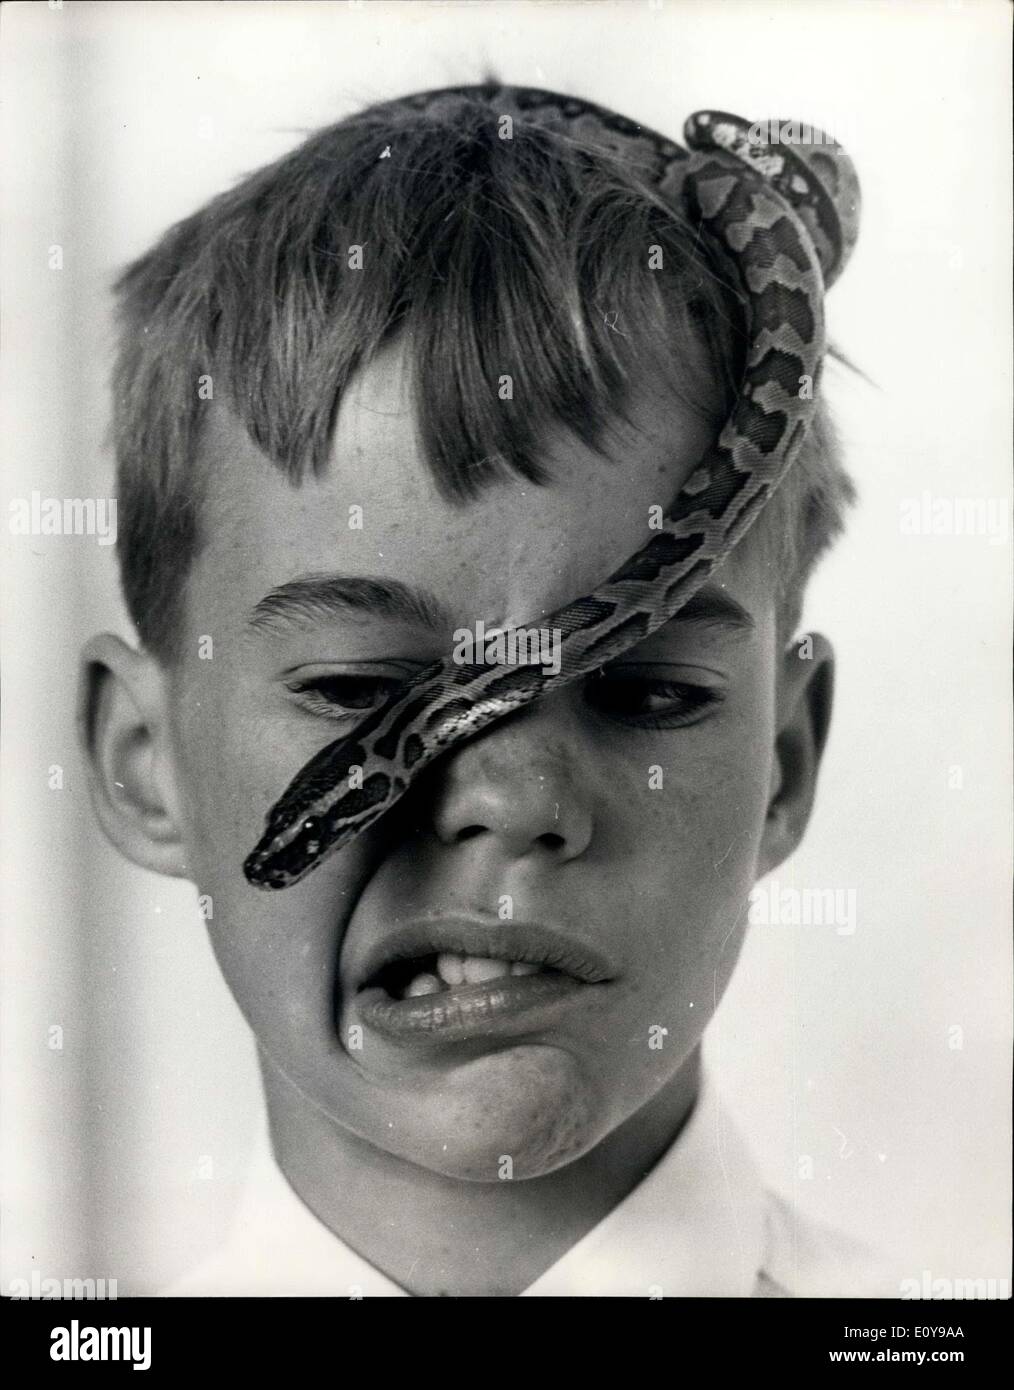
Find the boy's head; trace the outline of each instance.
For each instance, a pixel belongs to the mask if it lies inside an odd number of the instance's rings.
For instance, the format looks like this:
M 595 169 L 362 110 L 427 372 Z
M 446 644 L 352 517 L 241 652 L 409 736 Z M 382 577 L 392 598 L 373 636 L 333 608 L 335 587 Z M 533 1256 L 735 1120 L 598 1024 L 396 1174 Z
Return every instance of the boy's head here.
M 738 955 L 749 888 L 794 848 L 805 828 L 830 708 L 830 653 L 820 638 L 803 660 L 788 644 L 811 567 L 836 534 L 851 491 L 822 407 L 801 455 L 747 537 L 678 619 L 587 681 L 555 693 L 443 758 L 379 824 L 284 895 L 261 895 L 244 881 L 241 865 L 277 793 L 316 750 L 348 730 L 409 674 L 448 652 L 454 630 L 537 620 L 595 585 L 644 542 L 650 507 L 667 507 L 731 411 L 746 348 L 742 304 L 694 228 L 652 190 L 633 161 L 527 117 L 503 89 L 488 87 L 429 104 L 389 102 L 322 133 L 175 228 L 120 281 L 123 340 L 116 376 L 121 573 L 142 653 L 106 637 L 89 644 L 84 712 L 96 804 L 109 835 L 137 863 L 192 879 L 205 896 L 215 953 L 260 1045 L 267 1076 L 368 1142 L 436 1171 L 492 1182 L 506 1153 L 517 1177 L 537 1176 L 583 1154 L 685 1075 Z M 398 1034 L 384 1026 L 384 1000 L 421 976 L 452 977 L 485 953 L 494 958 L 558 960 L 582 983 L 538 1013 L 498 1015 L 488 1029 Z M 408 976 L 389 957 L 410 945 L 418 959 Z

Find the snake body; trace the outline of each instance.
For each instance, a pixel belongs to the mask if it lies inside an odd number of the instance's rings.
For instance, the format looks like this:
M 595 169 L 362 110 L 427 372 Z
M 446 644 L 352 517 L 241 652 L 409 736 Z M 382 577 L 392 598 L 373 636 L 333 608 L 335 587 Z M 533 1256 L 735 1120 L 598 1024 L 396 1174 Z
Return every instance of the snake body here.
M 843 268 L 857 236 L 859 196 L 855 172 L 844 150 L 832 142 L 807 147 L 765 143 L 747 121 L 721 112 L 697 112 L 683 131 L 689 150 L 604 108 L 555 94 L 510 88 L 503 93 L 517 109 L 565 128 L 573 139 L 596 143 L 649 167 L 656 189 L 673 202 L 679 189 L 685 212 L 715 244 L 736 273 L 747 305 L 749 343 L 743 380 L 734 409 L 712 448 L 687 480 L 650 540 L 592 592 L 537 622 L 561 633 L 559 670 L 551 674 L 537 665 L 458 664 L 449 657 L 426 667 L 351 732 L 326 746 L 303 767 L 270 811 L 263 836 L 242 867 L 249 883 L 274 890 L 297 882 L 390 809 L 434 759 L 541 696 L 590 674 L 668 622 L 737 544 L 793 462 L 815 411 L 825 347 L 823 293 Z M 453 89 L 410 99 L 418 106 L 470 89 Z

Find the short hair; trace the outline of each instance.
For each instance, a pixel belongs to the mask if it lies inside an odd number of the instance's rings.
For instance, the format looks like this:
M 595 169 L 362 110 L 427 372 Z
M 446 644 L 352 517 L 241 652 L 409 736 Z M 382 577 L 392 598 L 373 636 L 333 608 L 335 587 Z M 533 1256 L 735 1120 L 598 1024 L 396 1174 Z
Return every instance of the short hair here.
M 550 429 L 563 427 L 599 453 L 608 423 L 625 418 L 646 371 L 661 372 L 670 390 L 719 429 L 735 403 L 747 346 L 744 301 L 705 237 L 653 188 L 647 159 L 520 109 L 507 89 L 490 83 L 430 101 L 418 95 L 378 104 L 324 129 L 171 228 L 151 250 L 128 267 L 117 282 L 120 337 L 113 383 L 121 584 L 142 645 L 166 664 L 178 655 L 187 577 L 202 541 L 200 438 L 204 405 L 198 385 L 208 374 L 257 447 L 294 482 L 326 468 L 338 405 L 353 373 L 397 337 L 407 344 L 420 446 L 443 496 L 464 505 L 493 479 L 511 473 L 541 484 L 540 445 Z M 794 627 L 806 578 L 834 537 L 853 494 L 823 403 L 800 456 L 756 525 L 767 541 L 781 611 Z M 497 385 L 512 377 L 512 400 Z

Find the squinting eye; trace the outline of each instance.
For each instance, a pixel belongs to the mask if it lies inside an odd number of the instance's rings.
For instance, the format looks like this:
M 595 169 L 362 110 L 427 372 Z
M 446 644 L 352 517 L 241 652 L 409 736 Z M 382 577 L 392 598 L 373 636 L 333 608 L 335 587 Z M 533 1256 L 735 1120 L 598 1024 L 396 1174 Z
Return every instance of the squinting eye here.
M 722 693 L 712 688 L 691 683 L 660 679 L 646 674 L 605 669 L 592 678 L 586 687 L 586 697 L 591 706 L 607 717 L 640 727 L 655 728 L 674 728 L 695 722 L 723 699 Z
M 337 719 L 368 713 L 381 706 L 405 682 L 396 678 L 368 675 L 332 675 L 290 682 L 287 687 L 297 698 L 297 702 L 310 712 Z

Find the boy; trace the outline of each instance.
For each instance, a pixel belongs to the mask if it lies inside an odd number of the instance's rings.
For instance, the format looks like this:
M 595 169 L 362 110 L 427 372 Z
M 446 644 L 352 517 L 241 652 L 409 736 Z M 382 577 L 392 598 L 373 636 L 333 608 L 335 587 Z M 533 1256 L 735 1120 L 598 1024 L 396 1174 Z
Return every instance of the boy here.
M 568 100 L 488 86 L 388 102 L 325 131 L 175 228 L 119 282 L 123 335 L 116 385 L 122 583 L 142 649 L 104 635 L 85 648 L 81 722 L 97 812 L 112 843 L 139 865 L 192 880 L 205 898 L 215 955 L 258 1043 L 273 1153 L 258 1156 L 231 1244 L 170 1293 L 729 1295 L 860 1293 L 861 1252 L 767 1198 L 700 1069 L 701 1039 L 739 956 L 749 888 L 797 847 L 809 814 L 831 708 L 832 653 L 819 635 L 792 644 L 804 583 L 853 495 L 821 406 L 796 463 L 741 543 L 670 623 L 612 660 L 447 751 L 382 819 L 283 893 L 257 892 L 242 872 L 269 809 L 295 772 L 468 634 L 516 629 L 589 592 L 645 542 L 645 517 L 671 503 L 728 416 L 744 371 L 743 305 L 696 226 L 649 187 L 634 159 L 538 114 Z

